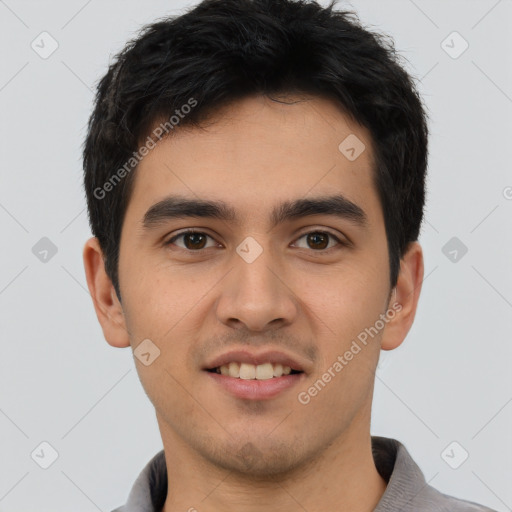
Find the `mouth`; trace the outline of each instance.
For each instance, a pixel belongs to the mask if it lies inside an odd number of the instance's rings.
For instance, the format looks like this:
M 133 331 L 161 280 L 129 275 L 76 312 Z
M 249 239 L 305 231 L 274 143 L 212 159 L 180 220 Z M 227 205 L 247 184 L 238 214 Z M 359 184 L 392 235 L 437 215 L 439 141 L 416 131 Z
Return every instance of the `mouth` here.
M 265 400 L 273 398 L 296 385 L 307 377 L 308 361 L 289 356 L 279 351 L 267 351 L 257 354 L 244 349 L 223 354 L 210 362 L 202 369 L 209 378 L 224 392 L 233 397 L 246 400 Z
M 233 361 L 226 364 L 205 370 L 207 371 L 234 378 L 246 380 L 266 380 L 283 377 L 282 376 L 304 373 L 303 371 L 294 369 L 289 366 L 278 363 L 274 363 L 268 362 L 256 365 L 242 362 Z

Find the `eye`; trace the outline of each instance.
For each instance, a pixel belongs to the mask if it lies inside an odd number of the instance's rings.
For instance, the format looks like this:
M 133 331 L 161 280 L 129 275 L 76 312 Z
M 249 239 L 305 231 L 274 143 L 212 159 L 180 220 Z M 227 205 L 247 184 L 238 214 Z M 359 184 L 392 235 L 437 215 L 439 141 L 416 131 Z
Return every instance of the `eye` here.
M 198 251 L 203 250 L 207 248 L 205 245 L 208 238 L 213 239 L 212 237 L 203 232 L 191 230 L 187 230 L 189 231 L 182 232 L 168 240 L 164 245 L 176 245 L 181 248 L 186 250 L 193 251 Z M 175 244 L 175 240 L 183 239 L 183 246 Z
M 308 246 L 302 248 L 309 248 L 317 251 L 333 249 L 333 245 L 329 247 L 329 242 L 331 238 L 337 242 L 336 246 L 337 245 L 346 245 L 336 236 L 329 232 L 321 231 L 312 231 L 302 235 L 296 240 L 300 240 L 306 237 L 306 243 Z
M 208 247 L 207 242 L 208 239 L 215 241 L 212 237 L 204 232 L 192 230 L 187 230 L 174 236 L 165 243 L 165 245 L 175 245 L 180 248 L 192 252 L 199 252 L 213 246 L 217 245 L 214 243 Z M 327 251 L 338 245 L 344 246 L 348 244 L 341 241 L 338 237 L 331 233 L 325 231 L 318 230 L 311 231 L 300 236 L 297 240 L 306 239 L 306 246 L 300 248 L 311 249 L 318 251 Z M 177 240 L 181 240 L 183 245 L 176 243 Z M 334 246 L 329 243 L 333 241 L 337 242 Z

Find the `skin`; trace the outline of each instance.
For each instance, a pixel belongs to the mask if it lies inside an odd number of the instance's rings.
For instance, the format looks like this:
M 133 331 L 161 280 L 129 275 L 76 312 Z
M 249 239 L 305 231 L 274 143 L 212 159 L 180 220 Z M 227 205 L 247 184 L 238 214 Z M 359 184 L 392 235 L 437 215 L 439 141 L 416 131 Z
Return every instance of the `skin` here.
M 142 385 L 155 408 L 164 447 L 170 485 L 164 511 L 247 511 L 304 509 L 310 512 L 325 510 L 372 511 L 387 487 L 375 468 L 371 450 L 370 423 L 374 381 L 380 349 L 392 350 L 402 343 L 413 322 L 423 279 L 422 247 L 413 241 L 402 259 L 398 284 L 390 289 L 387 244 L 383 215 L 372 176 L 372 143 L 369 131 L 349 119 L 331 100 L 314 97 L 287 97 L 287 105 L 260 96 L 235 102 L 214 117 L 204 129 L 183 127 L 161 142 L 140 163 L 122 229 L 119 268 L 122 306 L 105 271 L 101 249 L 95 237 L 86 242 L 83 255 L 88 286 L 107 342 L 114 347 L 135 347 L 149 337 L 161 353 L 148 367 L 134 358 Z M 270 400 L 242 400 L 226 393 L 201 369 L 208 360 L 228 350 L 241 347 L 282 349 L 303 361 L 306 372 L 301 382 Z M 367 212 L 367 228 L 327 214 L 297 218 L 271 229 L 269 215 L 273 206 L 284 201 L 328 195 L 337 190 Z M 169 194 L 224 201 L 236 210 L 240 222 L 192 218 L 168 220 L 149 231 L 141 229 L 145 211 Z M 352 341 L 398 302 L 402 310 L 305 406 L 298 401 L 297 394 L 311 387 L 334 362 L 350 348 Z M 196 246 L 184 236 L 165 246 L 171 236 L 191 227 L 208 235 L 201 256 L 191 254 Z M 350 134 L 355 134 L 367 147 L 355 161 L 349 161 L 337 147 Z M 256 260 L 249 264 L 236 253 L 236 247 L 249 235 L 264 249 Z M 329 249 L 319 248 L 303 234 L 328 231 L 350 245 L 337 245 L 336 239 L 329 239 Z

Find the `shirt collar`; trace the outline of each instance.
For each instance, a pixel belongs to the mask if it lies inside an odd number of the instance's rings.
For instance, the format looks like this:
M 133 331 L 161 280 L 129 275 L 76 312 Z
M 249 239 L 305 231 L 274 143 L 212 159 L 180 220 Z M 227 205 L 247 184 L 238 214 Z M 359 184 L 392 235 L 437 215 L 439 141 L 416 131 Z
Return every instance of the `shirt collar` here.
M 426 489 L 430 488 L 426 482 L 423 474 L 406 449 L 400 442 L 394 439 L 376 436 L 372 436 L 372 452 L 378 472 L 387 483 L 387 487 L 374 512 L 388 512 L 398 510 L 409 510 L 416 497 Z M 126 505 L 111 512 L 161 512 L 167 495 L 167 471 L 164 450 L 160 450 L 146 465 L 136 480 L 131 490 Z

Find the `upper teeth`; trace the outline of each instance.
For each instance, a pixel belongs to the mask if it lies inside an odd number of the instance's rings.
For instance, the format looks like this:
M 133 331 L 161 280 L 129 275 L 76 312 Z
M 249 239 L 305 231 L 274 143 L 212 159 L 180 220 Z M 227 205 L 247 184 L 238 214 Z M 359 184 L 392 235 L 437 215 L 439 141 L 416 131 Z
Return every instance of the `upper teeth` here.
M 230 362 L 229 364 L 220 366 L 220 368 L 216 368 L 217 373 L 228 376 L 248 380 L 252 379 L 265 380 L 275 377 L 280 377 L 291 373 L 291 367 L 278 364 L 267 363 L 256 365 L 246 363 Z

